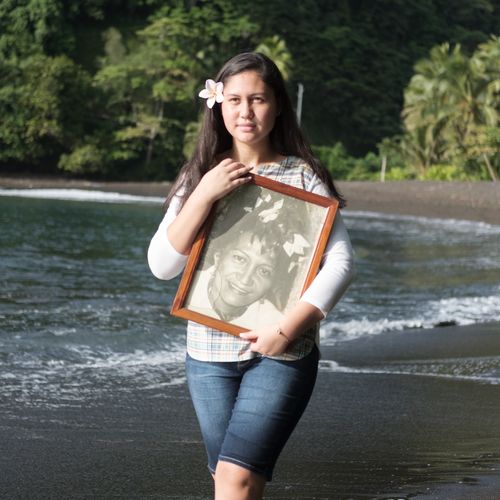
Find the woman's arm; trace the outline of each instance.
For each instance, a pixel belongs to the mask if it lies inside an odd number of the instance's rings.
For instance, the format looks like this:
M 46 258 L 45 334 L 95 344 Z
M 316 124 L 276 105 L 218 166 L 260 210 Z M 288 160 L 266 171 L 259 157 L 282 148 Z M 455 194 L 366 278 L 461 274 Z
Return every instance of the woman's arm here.
M 166 280 L 172 279 L 181 273 L 187 261 L 187 256 L 177 251 L 170 242 L 167 233 L 169 227 L 175 219 L 180 209 L 180 198 L 174 197 L 171 202 L 167 211 L 156 232 L 150 242 L 147 255 L 149 267 L 152 273 L 156 278 Z
M 204 175 L 198 185 L 179 211 L 180 199 L 175 196 L 158 230 L 151 241 L 148 251 L 148 263 L 153 274 L 160 279 L 170 279 L 178 275 L 182 271 L 194 240 L 215 202 L 239 186 L 251 180 L 248 174 L 252 167 L 247 167 L 230 159 L 225 159 Z
M 355 271 L 354 264 L 354 255 L 350 239 L 339 211 L 336 217 L 333 229 L 328 241 L 322 260 L 321 268 L 313 281 L 303 295 L 300 300 L 308 303 L 314 306 L 322 312 L 323 319 L 327 314 L 336 304 L 340 299 L 353 279 Z

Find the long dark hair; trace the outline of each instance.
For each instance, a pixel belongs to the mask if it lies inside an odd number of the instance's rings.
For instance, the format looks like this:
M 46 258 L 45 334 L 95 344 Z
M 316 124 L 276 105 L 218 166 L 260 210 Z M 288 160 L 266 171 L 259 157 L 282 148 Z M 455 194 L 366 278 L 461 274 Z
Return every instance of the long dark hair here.
M 341 207 L 345 206 L 345 200 L 337 190 L 329 172 L 314 155 L 297 122 L 296 117 L 281 74 L 274 62 L 266 56 L 257 52 L 246 52 L 235 56 L 224 64 L 216 77 L 216 81 L 225 83 L 232 76 L 247 71 L 254 71 L 259 74 L 263 82 L 273 90 L 277 104 L 277 108 L 280 112 L 276 118 L 274 127 L 269 136 L 270 142 L 275 152 L 284 156 L 296 156 L 303 159 L 313 170 L 328 188 L 330 192 L 339 202 Z M 166 208 L 175 194 L 181 197 L 181 205 L 190 196 L 205 173 L 217 164 L 217 158 L 232 147 L 232 137 L 225 127 L 220 106 L 216 103 L 212 109 L 205 107 L 203 122 L 195 151 L 191 158 L 183 165 L 175 181 L 165 202 Z

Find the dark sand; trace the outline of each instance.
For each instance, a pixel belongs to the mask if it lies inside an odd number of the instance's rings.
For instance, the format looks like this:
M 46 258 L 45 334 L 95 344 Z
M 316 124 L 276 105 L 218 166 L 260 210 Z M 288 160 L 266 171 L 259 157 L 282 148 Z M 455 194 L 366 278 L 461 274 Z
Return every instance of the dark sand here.
M 491 182 L 444 182 L 412 181 L 390 182 L 383 183 L 377 182 L 339 182 L 339 187 L 348 200 L 348 209 L 374 211 L 387 213 L 483 221 L 492 224 L 500 224 L 500 184 Z
M 377 365 L 396 360 L 423 360 L 442 357 L 500 355 L 500 323 L 481 326 L 415 330 L 407 334 L 408 342 L 402 342 L 400 332 L 351 341 L 336 349 L 324 346 L 319 379 L 310 406 L 284 451 L 276 469 L 274 481 L 268 486 L 266 498 L 297 499 L 385 498 L 494 499 L 500 491 L 500 385 L 427 376 L 376 373 Z M 129 389 L 97 399 L 84 407 L 72 405 L 49 408 L 20 408 L 13 402 L 3 401 L 0 422 L 0 470 L 0 495 L 1 499 L 142 498 L 169 498 L 209 499 L 211 494 L 211 481 L 205 468 L 205 459 L 198 429 L 185 386 L 135 391 Z M 332 360 L 347 366 L 371 367 L 376 371 L 344 373 L 329 370 Z
M 500 386 L 475 381 L 411 374 L 378 373 L 380 367 L 411 361 L 491 356 L 500 356 L 500 323 L 393 333 L 355 340 L 335 347 L 322 347 L 322 368 L 310 406 L 284 451 L 266 493 L 266 498 L 297 499 L 366 499 L 370 498 L 500 499 Z M 205 468 L 205 458 L 200 436 L 185 386 L 138 391 L 125 388 L 122 392 L 98 396 L 93 403 L 84 406 L 58 401 L 56 406 L 21 407 L 14 401 L 0 401 L 0 499 L 52 499 L 149 498 L 206 499 L 211 497 L 211 480 Z M 497 185 L 489 183 L 353 183 L 338 183 L 349 201 L 349 209 L 438 217 L 462 218 L 500 224 L 500 195 Z M 40 187 L 86 188 L 163 197 L 169 189 L 167 184 L 96 183 L 10 179 L 0 178 L 0 188 Z M 348 368 L 345 373 L 328 369 L 334 361 Z

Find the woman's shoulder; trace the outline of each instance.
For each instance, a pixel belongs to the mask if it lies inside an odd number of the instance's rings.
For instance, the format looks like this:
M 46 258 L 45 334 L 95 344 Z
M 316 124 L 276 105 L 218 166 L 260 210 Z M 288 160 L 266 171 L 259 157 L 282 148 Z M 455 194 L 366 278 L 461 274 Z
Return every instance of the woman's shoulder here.
M 316 173 L 310 164 L 302 158 L 294 155 L 289 155 L 279 162 L 266 164 L 261 166 L 258 173 L 265 176 L 286 184 L 303 189 L 311 192 L 318 182 L 320 182 Z
M 284 166 L 291 167 L 301 168 L 307 170 L 311 170 L 312 172 L 312 168 L 303 158 L 293 155 L 288 155 L 290 156 L 286 156 L 282 162 Z
M 301 178 L 303 183 L 303 188 L 309 190 L 311 186 L 315 185 L 319 179 L 316 173 L 311 165 L 307 161 L 300 157 L 291 155 L 286 157 L 282 166 L 285 171 L 290 175 L 294 175 Z

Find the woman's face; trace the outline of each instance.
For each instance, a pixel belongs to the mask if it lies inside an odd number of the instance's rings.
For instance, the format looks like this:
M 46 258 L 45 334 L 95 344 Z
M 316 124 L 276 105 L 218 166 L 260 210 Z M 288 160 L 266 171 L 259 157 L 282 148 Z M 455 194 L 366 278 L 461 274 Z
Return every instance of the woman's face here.
M 225 126 L 235 143 L 256 146 L 268 140 L 268 136 L 274 126 L 277 113 L 277 104 L 273 90 L 265 84 L 257 72 L 253 71 L 246 71 L 228 78 L 224 85 L 224 100 L 221 105 L 222 114 Z
M 271 287 L 276 263 L 274 252 L 264 251 L 260 240 L 248 233 L 239 237 L 236 243 L 215 257 L 215 277 L 213 285 L 214 298 L 219 302 L 219 306 L 224 305 L 237 308 L 247 306 L 261 299 Z

